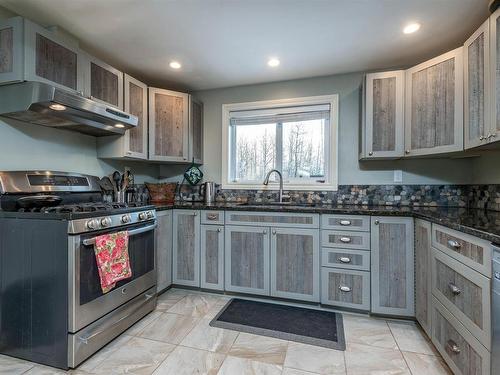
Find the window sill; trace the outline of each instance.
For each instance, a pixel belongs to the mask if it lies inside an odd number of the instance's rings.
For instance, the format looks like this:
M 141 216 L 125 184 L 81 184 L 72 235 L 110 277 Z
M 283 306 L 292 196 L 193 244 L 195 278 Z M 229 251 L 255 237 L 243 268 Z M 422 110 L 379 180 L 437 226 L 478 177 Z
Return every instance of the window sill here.
M 272 191 L 279 191 L 279 185 L 275 184 L 271 184 L 267 186 L 262 184 L 238 184 L 224 183 L 221 185 L 221 189 L 246 190 Z M 292 184 L 288 185 L 286 183 L 283 187 L 283 191 L 338 191 L 338 186 L 329 184 L 319 185 L 296 185 Z

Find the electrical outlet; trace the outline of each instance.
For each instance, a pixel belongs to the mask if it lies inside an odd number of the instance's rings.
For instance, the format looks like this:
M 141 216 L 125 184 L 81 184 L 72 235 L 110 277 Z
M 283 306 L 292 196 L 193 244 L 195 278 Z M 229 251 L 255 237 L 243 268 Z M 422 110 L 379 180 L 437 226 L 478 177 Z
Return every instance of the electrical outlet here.
M 403 181 L 403 174 L 402 170 L 394 170 L 394 183 L 402 183 Z

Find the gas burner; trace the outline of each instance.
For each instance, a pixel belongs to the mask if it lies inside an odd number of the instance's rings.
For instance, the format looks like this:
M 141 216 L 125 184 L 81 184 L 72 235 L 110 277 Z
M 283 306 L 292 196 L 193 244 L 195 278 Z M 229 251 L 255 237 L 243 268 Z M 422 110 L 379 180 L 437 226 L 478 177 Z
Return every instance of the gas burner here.
M 143 204 L 135 202 L 129 204 L 113 202 L 109 203 L 105 202 L 94 202 L 92 203 L 87 203 L 69 204 L 49 207 L 33 208 L 22 208 L 17 211 L 22 212 L 30 212 L 53 213 L 76 213 L 99 212 L 110 212 L 116 210 L 131 208 L 137 208 L 143 206 Z

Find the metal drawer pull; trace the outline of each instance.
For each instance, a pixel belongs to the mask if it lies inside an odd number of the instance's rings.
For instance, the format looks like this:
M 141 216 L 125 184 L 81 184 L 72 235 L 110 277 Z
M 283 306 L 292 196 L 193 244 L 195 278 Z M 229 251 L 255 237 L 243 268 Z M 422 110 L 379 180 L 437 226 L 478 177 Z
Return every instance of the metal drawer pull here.
M 448 285 L 449 288 L 451 292 L 455 295 L 458 295 L 462 292 L 461 291 L 454 283 L 450 282 Z
M 348 226 L 351 225 L 351 221 L 349 220 L 340 220 L 340 225 L 344 226 Z
M 218 215 L 216 214 L 208 214 L 207 217 L 209 220 L 216 220 L 218 219 Z
M 340 237 L 340 241 L 344 243 L 349 243 L 353 240 L 349 237 Z
M 339 257 L 338 260 L 339 261 L 342 263 L 350 263 L 351 261 L 352 260 L 348 257 Z
M 128 231 L 128 235 L 131 236 L 147 232 L 152 230 L 156 228 L 157 224 L 155 222 L 155 224 L 140 228 L 131 230 Z M 95 242 L 96 238 L 94 237 L 95 238 L 86 239 L 81 242 L 86 246 L 93 245 L 95 244 Z
M 458 242 L 454 240 L 448 240 L 448 242 L 447 242 L 449 246 L 454 248 L 459 249 L 461 246 L 462 245 Z
M 223 230 L 221 228 L 217 228 L 217 232 L 221 233 L 220 232 Z
M 375 220 L 374 223 L 375 225 L 379 225 L 380 221 L 379 220 Z
M 346 293 L 351 292 L 351 288 L 347 286 L 341 286 L 343 285 L 339 286 L 339 290 Z
M 452 353 L 459 354 L 461 351 L 457 344 L 452 340 L 448 340 L 447 344 L 449 348 Z

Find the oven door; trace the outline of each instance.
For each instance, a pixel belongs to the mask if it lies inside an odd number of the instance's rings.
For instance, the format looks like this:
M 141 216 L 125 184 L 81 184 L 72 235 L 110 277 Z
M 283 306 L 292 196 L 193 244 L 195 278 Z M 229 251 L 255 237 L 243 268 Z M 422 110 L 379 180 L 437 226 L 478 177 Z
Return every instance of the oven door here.
M 156 221 L 147 221 L 149 222 L 119 228 L 120 231 L 125 230 L 129 231 L 129 244 L 128 248 L 132 277 L 121 281 L 117 282 L 116 287 L 107 293 L 102 292 L 95 255 L 93 240 L 95 236 L 116 232 L 117 228 L 69 237 L 69 332 L 74 333 L 105 315 L 146 290 L 156 285 L 155 246 L 155 235 Z

